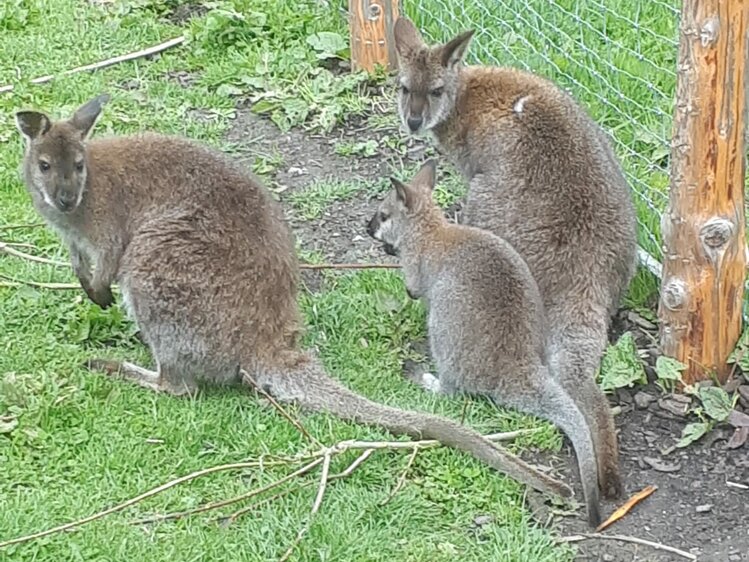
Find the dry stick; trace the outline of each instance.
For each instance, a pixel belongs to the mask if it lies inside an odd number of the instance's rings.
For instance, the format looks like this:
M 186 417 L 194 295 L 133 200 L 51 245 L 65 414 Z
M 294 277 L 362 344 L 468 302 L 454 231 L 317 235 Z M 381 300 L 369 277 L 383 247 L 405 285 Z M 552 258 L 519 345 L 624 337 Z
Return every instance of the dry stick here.
M 140 58 L 158 53 L 180 44 L 185 41 L 185 36 L 179 36 L 157 45 L 134 52 L 107 59 L 102 61 L 78 67 L 64 71 L 57 76 L 64 76 L 91 70 L 95 70 L 107 67 L 116 64 Z M 30 83 L 37 84 L 42 84 L 53 80 L 56 76 L 54 75 L 48 75 L 33 79 Z M 8 92 L 13 90 L 15 86 L 13 84 L 0 87 L 0 93 Z
M 37 533 L 5 541 L 0 543 L 0 548 L 33 540 L 78 527 L 124 509 L 185 482 L 210 474 L 223 471 L 255 467 L 259 465 L 258 461 L 237 463 L 221 465 L 197 471 L 170 481 L 110 508 L 87 517 Z
M 184 511 L 152 516 L 134 521 L 130 524 L 144 524 L 162 521 L 179 519 L 185 516 L 220 508 L 259 495 L 309 471 L 321 463 L 323 459 L 318 458 L 292 473 L 287 475 L 280 479 L 235 497 L 202 505 L 196 508 Z
M 300 422 L 292 417 L 272 396 L 259 386 L 256 382 L 246 370 L 240 369 L 243 378 L 248 382 L 276 408 L 279 412 L 285 418 L 312 443 L 318 446 L 321 446 L 319 442 L 308 432 Z
M 681 556 L 690 560 L 697 560 L 696 556 L 692 554 L 673 547 L 635 537 L 619 535 L 607 535 L 592 533 L 581 533 L 579 534 L 560 538 L 559 541 L 569 543 L 582 541 L 588 539 L 596 539 L 615 540 L 649 546 L 656 549 L 670 552 Z
M 296 487 L 288 489 L 278 493 L 268 498 L 245 507 L 231 514 L 227 517 L 218 518 L 229 523 L 233 523 L 236 519 L 244 514 L 270 502 L 286 495 L 292 492 L 297 491 L 312 484 L 312 482 L 306 482 Z M 369 449 L 363 451 L 345 470 L 340 473 L 328 476 L 328 482 L 347 477 L 367 459 L 374 451 Z
M 349 270 L 372 269 L 396 269 L 400 268 L 400 264 L 369 263 L 344 263 L 338 264 L 324 263 L 322 264 L 301 264 L 299 268 L 309 270 L 336 269 Z
M 27 253 L 16 250 L 10 244 L 0 241 L 0 251 L 12 256 L 34 262 L 51 265 L 59 267 L 70 267 L 69 263 L 57 261 L 35 256 Z
M 413 449 L 413 451 L 409 458 L 409 459 L 405 468 L 401 474 L 395 486 L 385 499 L 379 503 L 379 506 L 383 506 L 387 504 L 402 488 L 405 484 L 406 479 L 408 473 L 414 462 L 419 451 L 419 447 Z
M 0 273 L 0 279 L 4 279 L 7 281 L 0 282 L 0 287 L 10 287 L 17 288 L 27 286 L 44 289 L 59 290 L 71 290 L 80 289 L 80 285 L 71 283 L 46 283 L 23 280 L 18 280 Z
M 331 457 L 335 452 L 330 450 L 325 453 L 323 464 L 319 487 L 307 523 L 301 528 L 292 544 L 278 562 L 286 562 L 300 542 L 311 526 L 312 522 L 322 503 L 323 498 L 328 480 Z

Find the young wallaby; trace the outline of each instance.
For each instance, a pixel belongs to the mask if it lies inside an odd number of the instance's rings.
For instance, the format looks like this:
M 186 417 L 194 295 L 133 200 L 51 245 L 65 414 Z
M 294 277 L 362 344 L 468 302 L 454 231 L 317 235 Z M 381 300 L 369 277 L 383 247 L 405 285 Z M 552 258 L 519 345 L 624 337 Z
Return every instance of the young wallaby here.
M 428 132 L 469 182 L 469 187 L 460 222 L 485 229 L 506 239 L 524 258 L 541 291 L 550 332 L 550 360 L 564 387 L 573 395 L 594 431 L 601 489 L 607 497 L 618 497 L 622 492 L 615 425 L 606 397 L 595 382 L 595 374 L 607 342 L 608 325 L 636 269 L 636 221 L 630 190 L 605 133 L 570 96 L 546 79 L 516 69 L 481 66 L 463 66 L 462 61 L 474 31 L 468 31 L 441 45 L 428 46 L 412 22 L 402 17 L 395 24 L 394 34 L 399 60 L 398 112 L 403 125 L 413 133 Z
M 459 391 L 489 396 L 498 404 L 511 407 L 549 420 L 557 425 L 570 437 L 577 455 L 589 523 L 596 527 L 600 522 L 597 464 L 590 428 L 574 401 L 553 376 L 547 363 L 543 306 L 538 288 L 525 262 L 506 241 L 488 232 L 471 227 L 449 223 L 432 199 L 435 177 L 435 162 L 431 160 L 425 163 L 408 186 L 392 178 L 394 188 L 385 198 L 367 227 L 369 235 L 385 243 L 388 253 L 398 255 L 409 294 L 424 301 L 428 310 L 427 323 L 430 348 L 438 371 L 438 377 L 425 373 L 421 384 L 429 390 L 451 394 Z
M 88 367 L 123 377 L 149 389 L 179 395 L 195 392 L 199 378 L 213 383 L 246 381 L 285 401 L 294 401 L 311 410 L 327 410 L 345 419 L 382 426 L 392 432 L 433 439 L 465 451 L 534 488 L 569 497 L 570 487 L 540 472 L 483 438 L 480 434 L 445 418 L 384 406 L 357 395 L 327 375 L 318 359 L 300 348 L 301 318 L 297 303 L 298 265 L 292 236 L 279 205 L 259 181 L 218 152 L 183 138 L 149 134 L 88 140 L 107 96 L 103 94 L 80 107 L 70 119 L 53 122 L 45 114 L 31 110 L 16 113 L 17 125 L 25 138 L 24 179 L 37 210 L 68 244 L 81 285 L 95 302 L 107 307 L 112 301 L 111 284 L 118 281 L 124 304 L 133 317 L 157 364 L 154 371 L 126 362 L 91 360 Z

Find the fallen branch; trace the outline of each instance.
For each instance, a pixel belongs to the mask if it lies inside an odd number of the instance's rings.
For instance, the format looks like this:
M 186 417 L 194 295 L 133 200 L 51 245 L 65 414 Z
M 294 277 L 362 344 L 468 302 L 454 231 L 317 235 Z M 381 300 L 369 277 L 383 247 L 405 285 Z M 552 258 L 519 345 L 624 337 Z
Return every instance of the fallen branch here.
M 638 544 L 673 553 L 683 557 L 689 560 L 697 560 L 696 556 L 685 551 L 663 544 L 634 537 L 619 535 L 606 535 L 594 533 L 579 533 L 581 534 L 559 538 L 560 542 L 571 543 L 589 539 L 596 539 L 613 540 Z
M 340 442 L 332 447 L 323 448 L 311 454 L 305 454 L 275 463 L 259 460 L 215 466 L 197 471 L 170 481 L 105 510 L 75 521 L 40 532 L 0 542 L 0 549 L 11 545 L 24 543 L 40 538 L 79 527 L 125 509 L 176 486 L 203 476 L 223 471 L 265 466 L 272 464 L 284 464 L 304 460 L 314 460 L 318 464 L 322 458 L 339 454 L 349 450 L 360 450 L 364 451 L 352 464 L 347 471 L 349 473 L 362 463 L 373 451 L 387 449 L 395 450 L 408 449 L 422 449 L 439 446 L 440 442 L 433 440 L 407 441 L 362 441 L 353 440 Z M 484 437 L 493 442 L 510 440 L 519 436 L 537 432 L 540 428 L 534 428 L 487 435 Z M 309 463 L 306 468 L 310 469 L 317 464 Z M 340 476 L 346 474 L 346 470 Z
M 12 256 L 33 262 L 51 265 L 58 267 L 70 267 L 70 263 L 52 260 L 45 258 L 39 257 L 14 249 L 11 244 L 0 241 L 0 251 Z
M 36 78 L 29 81 L 33 84 L 41 84 L 52 81 L 57 76 L 65 76 L 91 70 L 98 70 L 116 64 L 152 55 L 178 45 L 185 41 L 185 36 L 179 36 L 157 45 L 123 55 L 118 56 L 94 63 L 67 70 L 57 75 L 48 75 Z M 11 84 L 0 87 L 0 93 L 10 92 L 16 87 Z
M 244 380 L 250 384 L 253 388 L 267 399 L 279 412 L 286 419 L 311 442 L 317 446 L 321 446 L 319 442 L 307 431 L 301 423 L 290 415 L 272 396 L 259 386 L 249 373 L 246 370 L 242 369 L 240 371 Z
M 73 290 L 80 289 L 80 285 L 72 283 L 46 283 L 24 280 L 18 280 L 0 273 L 0 279 L 4 279 L 5 281 L 0 282 L 0 287 L 4 287 L 19 288 L 24 286 L 28 286 L 37 288 L 55 290 Z
M 309 530 L 315 515 L 317 514 L 322 503 L 328 480 L 329 470 L 331 459 L 333 453 L 329 451 L 324 455 L 322 471 L 318 491 L 316 496 L 309 516 L 306 524 L 301 528 L 292 544 L 278 562 L 286 562 Z
M 323 459 L 318 458 L 292 473 L 287 475 L 280 479 L 261 487 L 232 498 L 202 505 L 196 508 L 184 511 L 152 516 L 134 521 L 131 524 L 135 525 L 152 523 L 169 520 L 176 520 L 186 516 L 216 509 L 254 497 L 279 486 L 298 476 L 305 474 L 321 463 Z
M 368 263 L 348 263 L 334 264 L 330 263 L 316 264 L 310 264 L 306 263 L 304 264 L 300 264 L 300 268 L 306 270 L 321 270 L 325 269 L 344 270 L 378 269 L 396 269 L 400 268 L 400 264 Z
M 415 461 L 417 455 L 419 451 L 419 448 L 414 448 L 412 453 L 410 456 L 406 466 L 393 489 L 384 500 L 380 502 L 379 506 L 383 506 L 387 504 L 402 488 L 405 484 L 408 472 L 412 466 Z
M 260 463 L 256 461 L 245 462 L 221 465 L 203 469 L 170 481 L 105 510 L 84 518 L 40 532 L 0 542 L 0 549 L 14 544 L 19 544 L 61 532 L 73 529 L 120 511 L 165 491 L 180 484 L 211 474 L 223 471 L 257 467 Z

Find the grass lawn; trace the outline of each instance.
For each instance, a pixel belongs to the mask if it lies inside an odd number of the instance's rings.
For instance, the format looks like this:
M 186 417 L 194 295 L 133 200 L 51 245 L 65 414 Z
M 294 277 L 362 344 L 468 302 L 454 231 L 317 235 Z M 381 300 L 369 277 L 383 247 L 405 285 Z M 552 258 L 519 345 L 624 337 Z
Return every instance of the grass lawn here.
M 98 134 L 152 130 L 183 134 L 237 153 L 244 149 L 225 140 L 239 94 L 260 96 L 253 109 L 267 115 L 283 130 L 303 124 L 325 134 L 346 116 L 368 113 L 370 105 L 359 76 L 335 76 L 321 67 L 327 54 L 346 55 L 347 31 L 342 1 L 238 0 L 213 2 L 193 13 L 178 0 L 92 1 L 75 0 L 9 0 L 0 5 L 0 84 L 16 84 L 15 90 L 0 96 L 0 239 L 34 246 L 20 249 L 60 261 L 68 258 L 58 239 L 47 228 L 6 228 L 39 222 L 17 173 L 23 147 L 12 116 L 16 110 L 37 107 L 61 117 L 103 90 L 113 95 L 98 124 Z M 207 389 L 192 401 L 161 396 L 86 371 L 80 366 L 91 356 L 121 356 L 148 365 L 150 359 L 118 305 L 104 312 L 82 298 L 82 292 L 0 286 L 0 542 L 89 515 L 179 476 L 211 466 L 271 455 L 292 455 L 316 448 L 275 411 L 242 389 Z M 523 505 L 523 488 L 460 452 L 432 449 L 419 453 L 408 472 L 406 485 L 383 506 L 410 459 L 406 452 L 378 452 L 349 477 L 330 484 L 320 511 L 291 560 L 390 561 L 504 560 L 535 562 L 572 560 L 572 548 L 555 545 L 552 533 L 534 524 Z M 310 483 L 225 525 L 215 521 L 249 502 L 170 522 L 135 526 L 131 522 L 151 514 L 190 509 L 202 504 L 231 497 L 278 479 L 293 468 L 267 466 L 206 476 L 75 531 L 0 550 L 0 560 L 134 560 L 167 561 L 210 560 L 278 560 L 307 520 L 315 494 L 319 469 L 289 484 Z M 461 418 L 463 403 L 431 397 L 403 382 L 400 374 L 409 341 L 424 337 L 423 307 L 407 299 L 397 272 L 365 271 L 359 273 L 327 275 L 323 291 L 299 295 L 309 323 L 308 344 L 318 348 L 328 368 L 352 387 L 376 400 Z M 548 424 L 476 401 L 467 409 L 466 422 L 486 433 L 536 426 L 541 430 L 507 445 L 516 452 L 531 448 L 558 450 L 562 439 Z M 29 80 L 149 46 L 186 33 L 188 42 L 157 57 L 117 65 L 101 71 L 64 77 L 45 85 L 30 85 Z M 286 201 L 306 220 L 315 220 L 331 201 L 349 198 L 358 188 L 343 176 L 335 182 L 315 182 Z M 312 435 L 328 445 L 344 439 L 393 439 L 386 432 L 341 422 L 328 415 L 297 414 Z M 0 254 L 0 281 L 75 282 L 69 271 Z M 271 155 L 253 160 L 256 173 L 269 173 L 284 155 Z M 634 301 L 643 303 L 652 287 L 642 278 L 633 290 Z M 372 147 L 340 144 L 336 150 L 353 158 Z M 333 473 L 344 469 L 356 456 L 352 453 L 334 460 Z M 406 5 L 406 12 L 431 2 L 431 9 L 448 9 L 439 2 L 424 0 Z M 493 521 L 476 531 L 473 520 L 486 513 Z M 660 184 L 642 172 L 643 181 Z M 579 78 L 595 83 L 594 75 Z

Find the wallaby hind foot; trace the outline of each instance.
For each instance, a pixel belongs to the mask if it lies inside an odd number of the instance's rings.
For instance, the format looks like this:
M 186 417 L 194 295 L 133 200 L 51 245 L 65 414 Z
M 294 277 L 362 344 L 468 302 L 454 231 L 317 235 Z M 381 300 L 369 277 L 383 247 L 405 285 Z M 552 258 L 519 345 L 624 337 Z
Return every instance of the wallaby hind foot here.
M 158 372 L 146 369 L 129 362 L 100 359 L 91 359 L 86 362 L 86 366 L 89 370 L 104 372 L 111 376 L 126 379 L 152 391 L 167 393 L 174 396 L 194 395 L 198 389 L 196 384 L 183 377 L 171 377 L 166 375 L 167 369 L 160 368 Z

